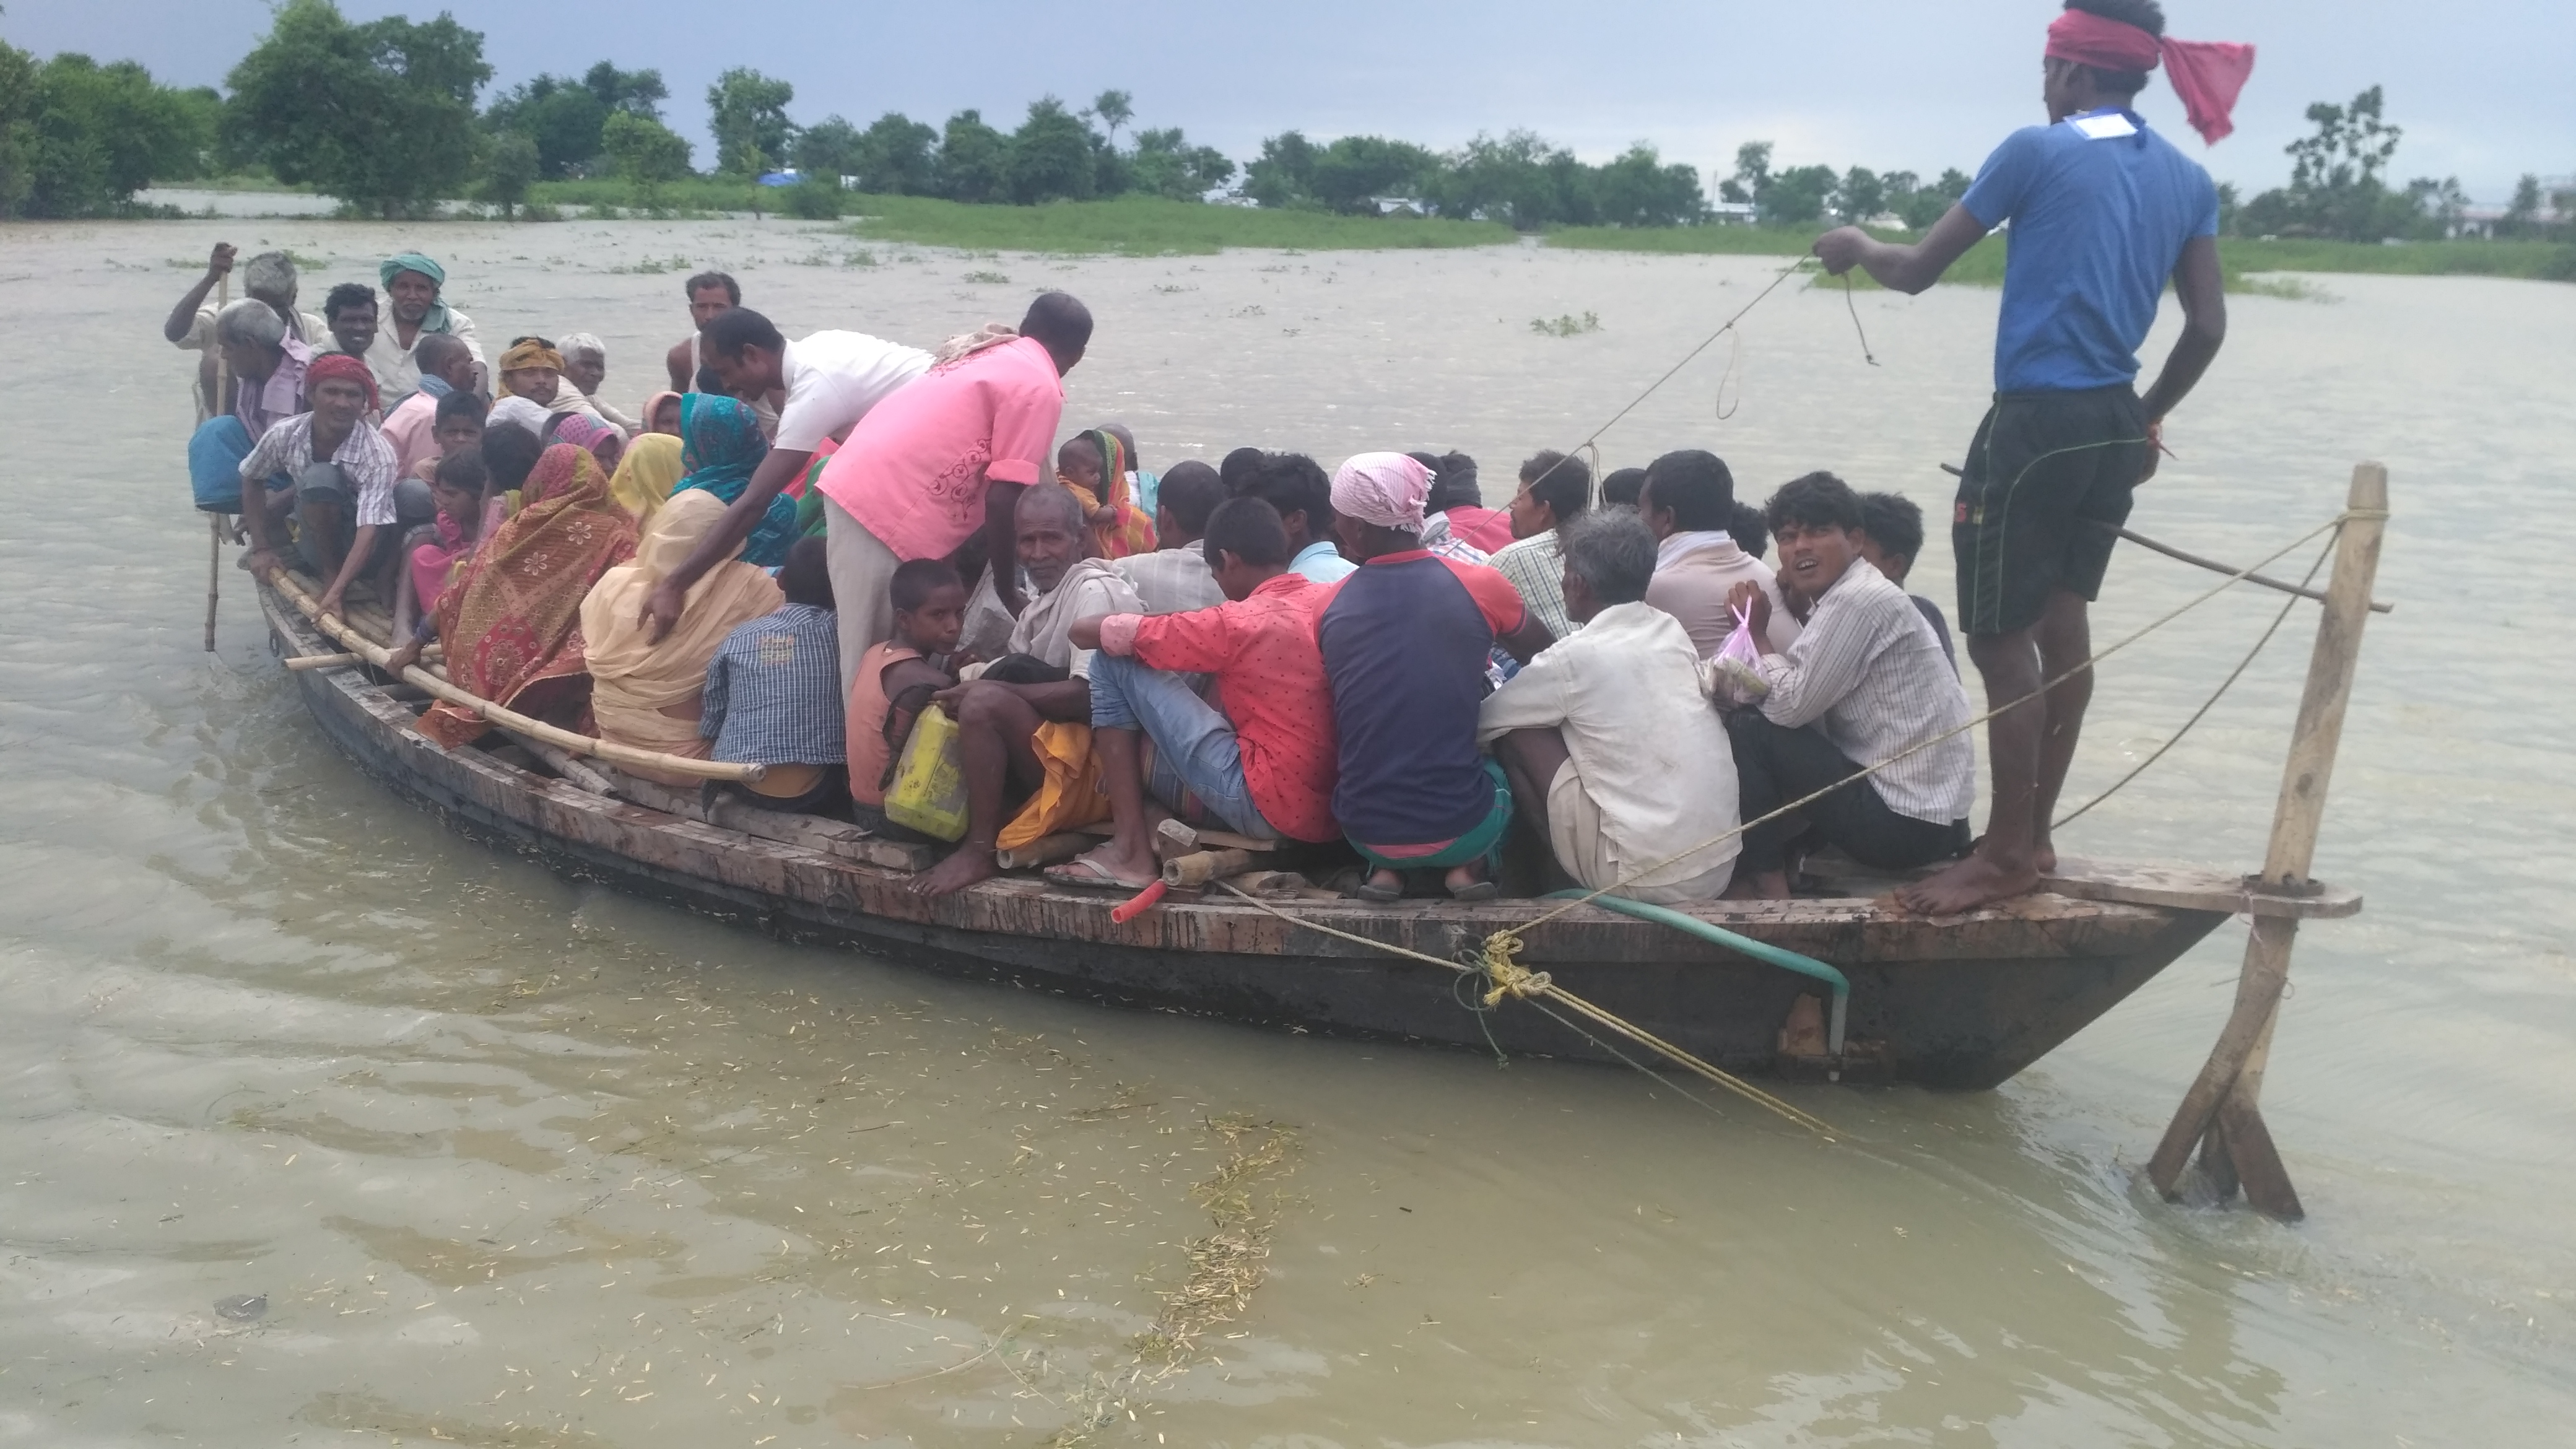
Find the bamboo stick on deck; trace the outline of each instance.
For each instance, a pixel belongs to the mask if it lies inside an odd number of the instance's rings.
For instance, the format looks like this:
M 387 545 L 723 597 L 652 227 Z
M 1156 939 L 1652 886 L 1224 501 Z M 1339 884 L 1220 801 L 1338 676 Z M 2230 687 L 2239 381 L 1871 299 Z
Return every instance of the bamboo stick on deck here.
M 2149 1164 L 2149 1178 L 2167 1199 L 2179 1197 L 2181 1176 L 2194 1145 L 2202 1145 L 2216 1186 L 2234 1176 L 2258 1210 L 2291 1221 L 2304 1213 L 2259 1111 L 2259 1091 L 2299 924 L 2293 917 L 2254 917 L 2233 1010 L 2204 1068 L 2186 1095 Z M 2276 809 L 2259 888 L 2291 894 L 2306 888 L 2369 608 L 2387 517 L 2387 472 L 2379 463 L 2362 463 L 2354 469 L 2331 577 Z
M 712 780 L 757 781 L 765 776 L 764 766 L 697 759 L 644 750 L 575 733 L 482 699 L 415 664 L 403 670 L 402 679 L 440 699 L 466 709 L 498 727 L 523 734 L 578 755 L 592 756 L 612 762 Z M 343 621 L 322 615 L 317 602 L 281 569 L 269 582 L 318 628 L 375 666 L 384 667 L 391 653 Z

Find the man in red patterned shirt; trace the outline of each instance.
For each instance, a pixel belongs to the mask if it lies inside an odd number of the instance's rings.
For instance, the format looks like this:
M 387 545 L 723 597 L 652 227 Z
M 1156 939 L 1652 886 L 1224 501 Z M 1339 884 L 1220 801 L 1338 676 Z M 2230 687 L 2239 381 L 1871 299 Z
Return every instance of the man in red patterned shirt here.
M 1109 843 L 1048 874 L 1059 882 L 1141 889 L 1160 873 L 1151 844 L 1147 792 L 1167 807 L 1251 837 L 1328 841 L 1340 834 L 1331 807 L 1337 748 L 1331 702 L 1315 634 L 1315 612 L 1330 591 L 1287 569 L 1292 551 L 1279 513 L 1260 497 L 1242 497 L 1221 505 L 1208 520 L 1202 548 L 1228 603 L 1167 615 L 1118 614 L 1078 620 L 1070 628 L 1076 647 L 1099 649 L 1091 664 L 1093 745 L 1118 831 Z M 1193 693 L 1184 675 L 1212 673 L 1223 711 Z

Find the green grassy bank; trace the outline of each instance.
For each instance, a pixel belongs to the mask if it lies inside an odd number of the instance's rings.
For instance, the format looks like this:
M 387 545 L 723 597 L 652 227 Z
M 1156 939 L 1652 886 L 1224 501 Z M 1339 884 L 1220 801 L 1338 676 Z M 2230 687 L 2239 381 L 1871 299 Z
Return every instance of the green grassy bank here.
M 1030 206 L 961 204 L 936 198 L 846 195 L 847 225 L 862 238 L 976 250 L 1081 255 L 1202 255 L 1228 248 L 1322 251 L 1469 247 L 1510 242 L 1515 235 L 1505 224 L 1419 218 L 1350 216 L 1185 202 L 1142 196 Z M 2298 285 L 2259 280 L 2267 273 L 2464 275 L 2576 282 L 2576 242 L 2455 240 L 2393 244 L 2229 237 L 2220 241 L 2230 289 L 2296 293 Z M 629 183 L 609 179 L 539 183 L 529 199 L 551 214 L 682 215 L 757 211 L 776 216 L 787 203 L 783 191 L 725 178 L 693 177 L 661 188 L 648 210 Z M 1670 228 L 1565 228 L 1545 234 L 1545 245 L 1567 249 L 1674 255 L 1798 256 L 1808 251 L 1818 227 L 1701 226 Z M 2004 266 L 2004 244 L 1991 238 L 1962 257 L 1944 280 L 1973 285 L 2000 285 Z M 216 189 L 286 190 L 261 178 L 226 178 Z
M 1209 254 L 1227 248 L 1322 250 L 1449 248 L 1507 243 L 1515 234 L 1503 223 L 1341 216 L 1315 212 L 1266 210 L 1129 195 L 1107 200 L 1025 206 L 964 204 L 930 197 L 846 195 L 847 224 L 862 238 L 986 251 L 1131 255 Z M 695 178 L 662 188 L 656 198 L 661 209 L 675 214 L 758 211 L 775 215 L 787 204 L 783 190 L 712 178 Z M 600 207 L 639 213 L 635 189 L 619 180 L 540 183 L 530 199 L 569 216 Z
M 1451 248 L 1509 243 L 1515 235 L 1506 224 L 1435 219 L 1357 217 L 1123 196 L 1112 200 L 1054 203 L 1037 206 L 971 205 L 918 197 L 853 197 L 854 227 L 862 237 L 983 250 L 1140 255 L 1207 254 L 1226 248 L 1325 250 Z

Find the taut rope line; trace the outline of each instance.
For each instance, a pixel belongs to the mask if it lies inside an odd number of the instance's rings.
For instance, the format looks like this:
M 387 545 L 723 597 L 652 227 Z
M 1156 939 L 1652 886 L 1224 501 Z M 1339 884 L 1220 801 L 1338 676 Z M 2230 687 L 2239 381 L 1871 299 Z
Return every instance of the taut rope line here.
M 1598 460 L 1598 440 L 1721 338 L 1735 331 L 1739 321 L 1814 257 L 1804 254 L 1779 271 L 1765 287 L 1727 319 L 1720 326 L 1571 449 L 1565 450 L 1567 459 L 1589 448 Z M 1542 481 L 1564 464 L 1562 458 L 1529 482 Z M 1720 420 L 1732 413 L 1723 407 L 1724 379 L 1720 379 Z M 1862 338 L 1865 356 L 1868 351 L 1865 334 Z M 1856 328 L 1859 322 L 1855 310 L 1853 314 Z M 1872 356 L 1871 365 L 1878 365 Z
M 1607 1029 L 1663 1055 L 1689 1071 L 1832 1141 L 1839 1134 L 1831 1125 L 1554 984 L 1547 972 L 1532 973 L 1517 964 L 1507 951 L 1497 956 L 1492 937 L 1480 953 L 1484 970 L 1291 915 L 1221 879 L 1215 883 L 1245 903 L 1297 927 L 1445 969 L 1463 976 L 1480 976 L 1495 983 L 1485 994 L 1485 1006 L 1496 1006 L 1505 995 L 1539 1002 L 1553 1001 Z
M 2240 661 L 2204 703 L 2156 750 L 2107 788 L 2081 806 L 2051 823 L 2051 830 L 2061 828 L 2095 808 L 2144 773 L 2182 740 L 2209 712 L 2246 671 L 2285 622 L 2307 590 L 2317 572 L 2332 555 L 2336 540 L 2330 538 L 2293 595 L 2285 600 L 2279 612 Z
M 1838 781 L 1660 861 L 1630 870 L 1611 884 L 1575 897 L 1518 927 L 1491 933 L 1478 951 L 1483 970 L 1292 915 L 1222 880 L 1215 883 L 1243 902 L 1288 924 L 1368 948 L 1492 982 L 1483 1002 L 1490 1009 L 1507 996 L 1527 1000 L 1543 1011 L 1550 1000 L 1611 1032 L 1642 1045 L 1708 1081 L 1833 1141 L 1838 1132 L 1829 1124 L 1555 984 L 1547 972 L 1531 972 L 1517 962 L 1526 933 L 1639 878 L 1736 837 L 1752 827 L 1783 816 L 1934 745 L 1974 729 L 2009 710 L 2034 702 L 2049 690 L 2148 636 L 2310 541 L 2366 514 L 2350 508 L 2152 621 L 2018 699 L 1999 706 Z M 2221 688 L 2221 694 L 2252 660 L 2251 653 Z M 2282 622 L 2278 617 L 2256 645 L 2257 652 Z M 1581 1028 L 1557 1018 L 1581 1035 Z
M 1521 927 L 1488 938 L 1489 955 L 1497 942 L 1507 938 L 1517 942 L 1519 935 L 1643 877 L 1737 837 L 1753 827 L 1781 817 L 1949 739 L 1972 730 L 2010 710 L 2037 700 L 2056 686 L 2084 672 L 2244 580 L 2248 575 L 2359 515 L 2348 509 L 2269 555 L 2042 684 L 2029 693 L 1896 753 L 1832 784 L 1662 860 L 1627 870 L 1618 880 L 1547 911 Z

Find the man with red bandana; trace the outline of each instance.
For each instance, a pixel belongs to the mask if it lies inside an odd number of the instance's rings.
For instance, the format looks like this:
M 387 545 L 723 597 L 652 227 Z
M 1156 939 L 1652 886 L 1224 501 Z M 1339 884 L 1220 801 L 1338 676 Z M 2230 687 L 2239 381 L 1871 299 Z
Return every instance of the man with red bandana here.
M 1890 289 L 1919 294 L 1990 230 L 2010 222 L 2010 244 L 1998 330 L 1994 403 L 1971 442 L 1953 518 L 1962 629 L 1992 707 L 2028 697 L 2090 657 L 2088 603 L 2097 596 L 2134 488 L 2153 474 L 2163 421 L 2213 361 L 2226 333 L 2214 186 L 2206 171 L 2146 125 L 2131 103 L 2160 63 L 2185 103 L 2188 120 L 2211 144 L 2230 132 L 2228 113 L 2252 66 L 2252 47 L 2167 40 L 2157 0 L 2067 0 L 2044 49 L 2043 96 L 2051 124 L 2016 131 L 1989 157 L 1969 191 L 1919 242 L 1895 245 L 1848 226 L 1820 236 L 1814 250 L 1835 276 L 1857 265 Z M 2075 749 L 2093 681 L 2086 670 L 1989 723 L 1993 800 L 1986 833 L 1969 856 L 1898 893 L 1903 905 L 1928 914 L 1955 914 L 2031 890 L 2056 864 L 2049 823 Z M 2181 303 L 2184 329 L 2145 396 L 2134 390 L 2142 346 L 2169 278 Z

